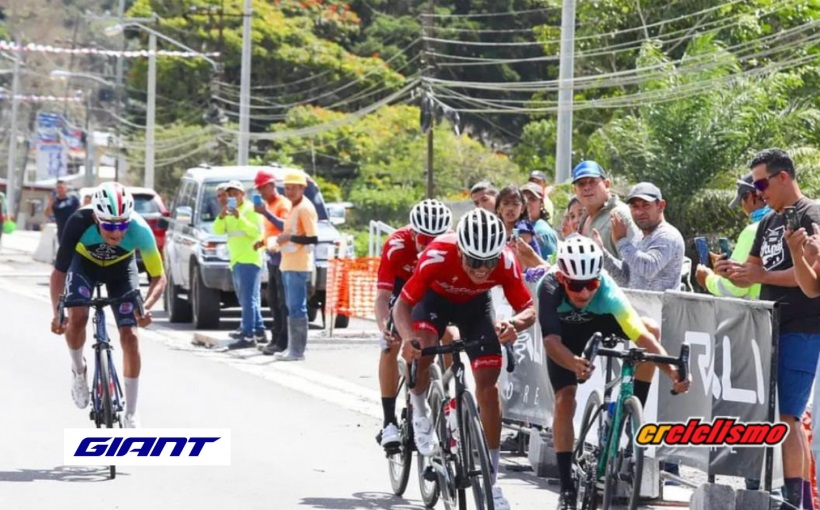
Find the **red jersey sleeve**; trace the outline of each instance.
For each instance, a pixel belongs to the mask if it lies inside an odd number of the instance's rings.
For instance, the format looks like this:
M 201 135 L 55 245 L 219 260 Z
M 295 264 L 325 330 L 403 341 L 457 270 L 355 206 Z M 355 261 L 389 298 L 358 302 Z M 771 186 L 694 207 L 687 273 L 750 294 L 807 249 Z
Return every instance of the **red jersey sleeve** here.
M 516 313 L 520 312 L 529 307 L 535 305 L 529 290 L 524 281 L 523 275 L 518 260 L 509 250 L 505 248 L 500 266 L 503 272 L 502 286 L 505 297 L 513 309 Z
M 433 283 L 437 278 L 439 271 L 446 267 L 445 260 L 448 251 L 441 249 L 440 243 L 432 242 L 421 254 L 415 271 L 404 287 L 400 297 L 412 305 L 416 305 L 423 297 L 426 291 L 431 288 Z
M 389 247 L 390 237 L 383 246 L 377 275 L 377 289 L 392 291 L 395 284 L 396 272 L 390 258 L 392 252 L 388 249 Z

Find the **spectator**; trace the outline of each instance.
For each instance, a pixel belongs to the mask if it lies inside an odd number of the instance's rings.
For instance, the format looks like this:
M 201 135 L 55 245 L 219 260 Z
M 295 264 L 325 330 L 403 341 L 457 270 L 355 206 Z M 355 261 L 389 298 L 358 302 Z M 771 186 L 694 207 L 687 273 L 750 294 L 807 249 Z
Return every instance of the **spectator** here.
M 554 217 L 554 206 L 549 196 L 552 190 L 552 186 L 549 186 L 547 178 L 544 172 L 536 170 L 530 173 L 528 182 L 535 184 L 541 188 L 541 199 L 543 203 L 543 207 L 547 214 L 547 218 L 544 220 L 550 225 Z
M 807 437 L 800 420 L 805 410 L 813 384 L 820 352 L 820 300 L 813 292 L 808 297 L 798 285 L 808 282 L 803 278 L 807 263 L 799 245 L 806 231 L 814 231 L 813 223 L 820 223 L 820 206 L 803 195 L 795 178 L 794 164 L 786 152 L 774 148 L 764 150 L 757 154 L 750 165 L 756 191 L 774 212 L 761 220 L 747 261 L 743 264 L 733 263 L 729 271 L 729 279 L 738 287 L 748 287 L 757 283 L 761 284 L 760 299 L 780 302 L 779 340 L 777 377 L 780 421 L 788 424 L 790 430 L 781 446 L 783 455 L 784 497 L 787 504 L 812 508 L 812 498 L 810 465 L 811 457 Z M 783 214 L 786 207 L 795 207 L 801 229 L 787 236 L 787 224 Z
M 481 181 L 473 186 L 471 189 L 470 194 L 475 207 L 479 207 L 494 213 L 496 210 L 496 199 L 499 191 L 488 181 Z
M 542 200 L 542 191 L 540 187 L 534 183 L 528 183 L 522 187 L 522 192 L 526 202 L 526 216 L 533 226 L 540 250 L 540 255 L 542 259 L 547 260 L 557 249 L 557 235 L 554 229 L 549 224 L 549 214 L 545 209 Z
M 619 261 L 612 253 L 604 248 L 604 266 L 611 275 L 625 282 L 624 288 L 658 291 L 670 290 L 679 288 L 685 248 L 682 235 L 675 227 L 665 221 L 664 214 L 666 203 L 659 189 L 651 183 L 643 182 L 632 187 L 627 200 L 632 218 L 644 235 L 639 239 L 629 239 L 627 223 L 615 211 L 611 215 L 611 237 L 623 259 Z M 600 247 L 604 244 L 598 231 L 593 229 L 593 238 Z
M 586 213 L 586 210 L 577 197 L 572 197 L 569 202 L 561 224 L 561 234 L 564 240 L 571 235 L 579 233 L 580 222 L 582 218 Z
M 228 195 L 225 186 L 229 183 L 221 183 L 215 187 L 215 198 L 207 198 L 208 202 L 203 206 L 202 219 L 204 221 L 213 221 L 226 206 Z
M 63 230 L 68 219 L 76 210 L 80 208 L 80 202 L 77 196 L 73 193 L 69 194 L 67 184 L 62 180 L 57 179 L 55 192 L 49 195 L 49 200 L 44 212 L 47 217 L 53 216 L 56 223 L 58 244 L 61 238 Z
M 277 238 L 283 231 L 284 221 L 291 209 L 291 203 L 287 198 L 279 194 L 276 187 L 275 176 L 269 170 L 260 170 L 255 179 L 255 186 L 265 203 L 254 207 L 256 212 L 266 218 L 264 243 L 267 255 L 268 282 L 267 291 L 268 304 L 273 318 L 273 323 L 271 329 L 271 342 L 262 349 L 263 354 L 272 355 L 278 352 L 283 352 L 288 348 L 287 321 L 288 315 L 285 294 L 284 284 L 280 268 L 281 260 Z
M 308 336 L 307 297 L 307 284 L 313 268 L 313 255 L 311 245 L 318 243 L 318 217 L 314 204 L 303 195 L 307 186 L 307 177 L 302 171 L 290 171 L 284 178 L 285 193 L 293 206 L 284 224 L 283 232 L 277 239 L 282 255 L 281 269 L 283 277 L 288 314 L 288 334 L 289 344 L 287 350 L 275 354 L 275 359 L 286 361 L 303 360 Z
M 0 192 L 0 240 L 2 240 L 2 236 L 4 231 L 4 224 L 6 220 L 7 212 L 7 206 L 5 193 Z
M 258 243 L 262 238 L 261 217 L 256 214 L 252 205 L 245 199 L 245 189 L 240 181 L 230 181 L 224 187 L 228 197 L 226 204 L 214 222 L 213 232 L 218 235 L 227 234 L 231 273 L 241 308 L 241 337 L 227 346 L 229 350 L 252 347 L 259 341 L 266 341 L 265 329 L 261 314 L 261 300 L 260 296 L 262 255 Z
M 497 197 L 495 211 L 493 211 L 502 221 L 505 227 L 507 241 L 512 237 L 515 226 L 519 220 L 525 217 L 524 200 L 523 195 L 519 187 L 515 185 L 509 185 L 501 189 Z
M 731 208 L 740 207 L 743 211 L 752 221 L 741 233 L 729 260 L 725 260 L 718 256 L 712 255 L 714 271 L 699 263 L 696 269 L 696 279 L 699 285 L 715 296 L 741 298 L 758 299 L 760 292 L 760 284 L 755 284 L 746 288 L 736 286 L 728 279 L 728 269 L 732 267 L 732 262 L 743 264 L 748 258 L 760 221 L 771 211 L 762 199 L 756 192 L 752 180 L 752 174 L 748 173 L 743 178 L 736 181 L 737 190 L 736 196 L 729 204 Z
M 616 195 L 611 192 L 611 182 L 601 167 L 595 161 L 583 161 L 573 169 L 573 182 L 576 196 L 586 210 L 586 214 L 581 218 L 578 231 L 584 236 L 591 236 L 593 230 L 597 230 L 601 236 L 605 250 L 616 258 L 620 259 L 621 255 L 611 235 L 611 214 L 617 215 L 627 227 L 626 238 L 630 240 L 640 234 L 632 219 L 629 207 L 622 203 Z M 623 287 L 628 283 L 615 277 L 617 283 Z

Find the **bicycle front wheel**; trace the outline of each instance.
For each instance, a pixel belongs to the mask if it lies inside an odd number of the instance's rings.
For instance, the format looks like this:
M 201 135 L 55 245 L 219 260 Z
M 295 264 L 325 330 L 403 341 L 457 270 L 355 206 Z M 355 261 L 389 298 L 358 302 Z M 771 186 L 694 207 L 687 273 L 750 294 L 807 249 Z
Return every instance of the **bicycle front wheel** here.
M 100 422 L 106 428 L 113 428 L 114 424 L 113 384 L 111 374 L 111 364 L 110 351 L 105 349 L 101 349 L 98 354 L 98 358 L 100 370 L 100 376 L 99 387 L 95 389 L 99 394 L 102 415 Z M 116 478 L 116 465 L 109 466 L 111 479 Z
M 598 390 L 591 392 L 586 404 L 582 419 L 580 433 L 577 439 L 573 455 L 573 460 L 578 488 L 577 492 L 579 505 L 581 510 L 596 510 L 598 505 L 597 472 L 598 461 L 601 450 L 599 446 L 601 440 L 599 436 L 596 441 L 586 440 L 594 430 L 600 435 L 603 418 L 602 396 Z M 593 446 L 586 446 L 588 441 Z
M 442 443 L 438 454 L 433 457 L 426 457 L 417 453 L 417 461 L 420 489 L 422 500 L 427 508 L 433 508 L 438 501 L 440 492 L 438 479 L 439 475 L 436 471 L 436 462 L 444 467 L 445 459 L 445 448 Z M 431 377 L 427 399 L 431 412 L 431 418 L 436 432 L 441 443 L 447 440 L 447 428 L 443 411 L 445 403 L 445 394 L 439 379 Z
M 643 423 L 643 410 L 640 402 L 634 395 L 626 399 L 623 411 L 623 419 L 611 440 L 620 441 L 628 430 L 627 445 L 618 449 L 617 455 L 608 459 L 606 471 L 606 479 L 603 506 L 604 510 L 608 510 L 614 506 L 616 498 L 623 497 L 629 510 L 637 510 L 639 501 L 644 457 L 644 448 L 633 441 Z
M 406 489 L 409 479 L 412 458 L 413 446 L 412 419 L 411 411 L 410 407 L 406 406 L 399 412 L 401 417 L 399 423 L 401 442 L 399 448 L 389 451 L 387 455 L 390 479 L 393 492 L 396 496 L 402 496 Z M 406 392 L 407 392 L 403 371 L 402 376 L 399 381 L 399 386 L 397 392 L 397 402 L 402 400 L 407 402 Z
M 494 510 L 492 490 L 492 466 L 490 461 L 488 447 L 473 395 L 469 391 L 465 391 L 461 398 L 461 456 L 462 472 L 469 482 L 472 489 L 474 503 L 476 510 Z M 464 508 L 463 504 L 464 498 L 460 498 L 460 508 Z

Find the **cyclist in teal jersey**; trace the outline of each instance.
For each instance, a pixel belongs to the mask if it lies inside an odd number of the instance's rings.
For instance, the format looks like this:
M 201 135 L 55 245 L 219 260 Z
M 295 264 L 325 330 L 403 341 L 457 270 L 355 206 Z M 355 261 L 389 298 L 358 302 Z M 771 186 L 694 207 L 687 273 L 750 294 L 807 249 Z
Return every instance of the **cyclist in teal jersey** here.
M 123 296 L 135 289 L 139 289 L 139 278 L 134 252 L 140 250 L 150 281 L 144 307 L 147 311 L 161 298 L 166 282 L 161 257 L 152 231 L 143 218 L 134 213 L 134 198 L 120 183 L 105 183 L 95 192 L 91 204 L 76 211 L 67 221 L 50 281 L 53 316 L 51 330 L 56 334 L 65 334 L 72 362 L 73 383 L 72 396 L 78 408 L 86 408 L 90 399 L 83 348 L 85 341 L 89 310 L 87 306 L 72 306 L 71 301 L 90 300 L 97 284 L 105 284 L 109 298 Z M 135 301 L 124 301 L 113 309 L 122 344 L 126 403 L 125 428 L 137 427 L 136 412 L 138 384 L 141 363 L 138 345 L 137 327 L 147 327 L 153 320 L 149 311 L 140 317 Z M 57 316 L 58 302 L 64 294 L 69 320 L 60 324 Z
M 594 333 L 599 332 L 605 336 L 614 334 L 622 338 L 627 338 L 651 353 L 668 355 L 615 282 L 602 268 L 602 251 L 591 239 L 580 236 L 574 236 L 559 245 L 556 268 L 542 278 L 538 291 L 539 321 L 547 354 L 547 372 L 555 397 L 553 435 L 561 487 L 559 510 L 575 510 L 577 499 L 571 473 L 574 436 L 573 420 L 576 404 L 575 398 L 578 381 L 588 379 L 594 367 L 582 355 L 586 342 Z M 654 364 L 648 363 L 639 367 L 635 374 L 634 393 L 644 406 L 654 372 Z M 685 381 L 679 381 L 677 368 L 670 365 L 659 366 L 672 380 L 674 390 L 680 393 L 688 391 L 691 377 Z

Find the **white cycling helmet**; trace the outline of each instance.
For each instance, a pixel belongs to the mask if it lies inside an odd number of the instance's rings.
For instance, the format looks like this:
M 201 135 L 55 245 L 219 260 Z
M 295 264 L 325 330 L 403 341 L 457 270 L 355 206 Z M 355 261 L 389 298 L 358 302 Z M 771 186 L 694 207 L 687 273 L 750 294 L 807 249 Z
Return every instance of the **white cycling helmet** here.
M 472 258 L 482 260 L 488 260 L 496 258 L 501 254 L 506 241 L 505 227 L 500 219 L 494 214 L 482 209 L 478 208 L 471 211 L 461 218 L 457 226 L 458 246 L 462 253 Z
M 415 205 L 410 212 L 410 222 L 414 231 L 420 234 L 434 237 L 445 233 L 451 228 L 452 222 L 452 215 L 450 209 L 440 201 L 432 199 L 425 199 Z
M 132 195 L 120 184 L 116 182 L 106 182 L 98 187 L 93 196 L 91 202 L 96 218 L 102 221 L 123 220 L 129 219 L 134 209 L 134 200 Z
M 558 264 L 560 271 L 567 277 L 574 280 L 591 280 L 596 278 L 601 274 L 603 263 L 603 254 L 601 248 L 594 242 L 590 238 L 578 235 L 569 238 L 559 245 L 557 256 Z

